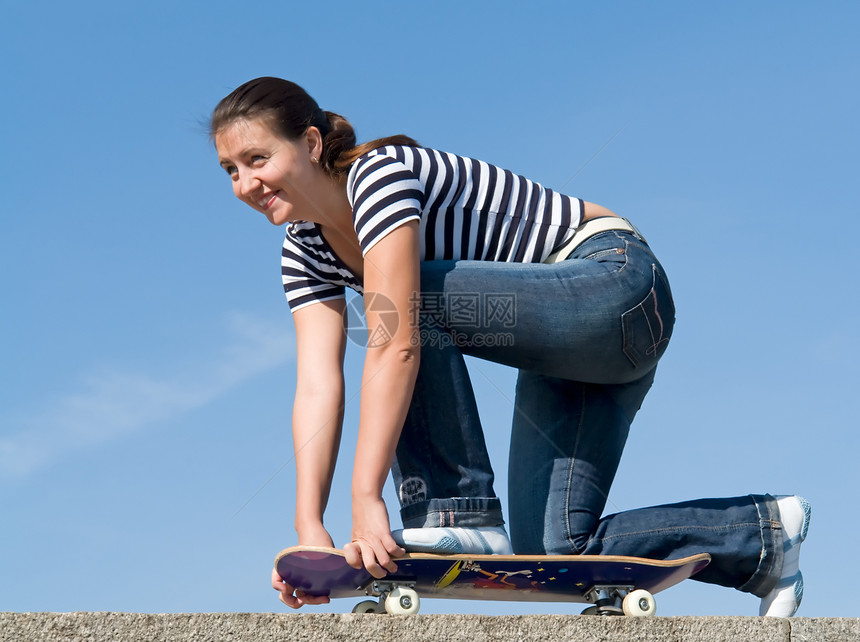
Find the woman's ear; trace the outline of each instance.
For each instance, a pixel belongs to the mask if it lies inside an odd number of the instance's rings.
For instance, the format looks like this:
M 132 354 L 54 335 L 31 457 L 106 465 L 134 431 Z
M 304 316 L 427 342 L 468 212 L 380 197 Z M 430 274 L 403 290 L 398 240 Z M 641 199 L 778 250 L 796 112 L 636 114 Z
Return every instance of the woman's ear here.
M 305 134 L 308 151 L 311 158 L 316 159 L 320 159 L 322 154 L 323 146 L 322 135 L 318 128 L 310 126 Z

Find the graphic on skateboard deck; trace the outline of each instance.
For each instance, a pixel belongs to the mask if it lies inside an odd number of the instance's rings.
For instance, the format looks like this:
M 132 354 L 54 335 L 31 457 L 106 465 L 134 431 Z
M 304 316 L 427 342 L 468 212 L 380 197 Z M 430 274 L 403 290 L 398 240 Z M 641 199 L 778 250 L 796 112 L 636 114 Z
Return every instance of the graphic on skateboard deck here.
M 594 605 L 584 613 L 647 616 L 655 614 L 654 594 L 687 579 L 704 568 L 711 558 L 706 554 L 666 561 L 632 557 L 572 555 L 563 556 L 519 555 L 443 555 L 412 553 L 396 560 L 398 571 L 376 580 L 364 569 L 354 569 L 347 564 L 341 550 L 323 547 L 291 547 L 280 552 L 274 561 L 277 572 L 288 584 L 311 595 L 324 595 L 334 598 L 372 596 L 379 600 L 360 603 L 353 612 L 384 612 L 409 615 L 418 611 L 421 598 L 430 598 L 590 603 Z

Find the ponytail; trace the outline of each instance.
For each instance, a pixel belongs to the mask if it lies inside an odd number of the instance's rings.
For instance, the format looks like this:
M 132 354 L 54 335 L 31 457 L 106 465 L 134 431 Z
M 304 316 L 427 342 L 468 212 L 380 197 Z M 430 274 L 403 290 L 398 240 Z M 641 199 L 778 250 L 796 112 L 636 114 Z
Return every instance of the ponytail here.
M 375 149 L 389 145 L 398 145 L 414 147 L 421 146 L 413 139 L 404 135 L 397 135 L 381 138 L 356 146 L 356 136 L 350 123 L 340 115 L 326 111 L 325 113 L 331 130 L 323 137 L 323 151 L 320 163 L 325 172 L 332 176 L 341 176 L 347 173 L 352 164 L 361 156 Z

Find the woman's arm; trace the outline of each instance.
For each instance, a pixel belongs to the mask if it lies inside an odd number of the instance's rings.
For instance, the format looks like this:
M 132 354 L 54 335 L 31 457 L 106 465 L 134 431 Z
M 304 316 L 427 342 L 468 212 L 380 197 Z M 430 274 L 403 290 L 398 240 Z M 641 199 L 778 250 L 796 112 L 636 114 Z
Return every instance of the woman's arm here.
M 343 362 L 345 342 L 342 318 L 344 307 L 343 299 L 313 304 L 294 312 L 297 340 L 297 381 L 292 420 L 292 428 L 297 476 L 295 527 L 301 545 L 333 546 L 332 539 L 324 527 L 323 518 L 329 495 L 341 436 L 344 402 Z M 272 575 L 272 587 L 279 592 L 279 599 L 290 608 L 298 608 L 306 604 L 328 603 L 329 599 L 323 596 L 308 596 L 285 582 L 273 568 Z
M 392 464 L 396 447 L 411 399 L 420 362 L 420 348 L 416 326 L 417 316 L 414 310 L 420 290 L 418 222 L 412 221 L 390 232 L 366 253 L 364 263 L 365 310 L 368 330 L 376 338 L 367 349 L 362 380 L 360 422 L 352 485 L 353 526 L 351 543 L 344 548 L 347 560 L 354 568 L 364 565 L 373 576 L 382 577 L 386 571 L 397 570 L 392 558 L 406 552 L 396 544 L 391 536 L 387 510 L 382 498 L 382 490 Z M 383 339 L 373 332 L 382 327 L 391 334 Z M 397 327 L 392 328 L 391 305 L 396 312 Z
M 297 380 L 292 420 L 292 428 L 297 476 L 295 527 L 299 538 L 299 544 L 331 546 L 333 542 L 323 526 L 323 516 L 328 500 L 341 437 L 344 403 L 343 361 L 345 348 L 345 338 L 342 318 L 344 307 L 343 299 L 312 304 L 297 311 L 294 315 L 297 339 Z

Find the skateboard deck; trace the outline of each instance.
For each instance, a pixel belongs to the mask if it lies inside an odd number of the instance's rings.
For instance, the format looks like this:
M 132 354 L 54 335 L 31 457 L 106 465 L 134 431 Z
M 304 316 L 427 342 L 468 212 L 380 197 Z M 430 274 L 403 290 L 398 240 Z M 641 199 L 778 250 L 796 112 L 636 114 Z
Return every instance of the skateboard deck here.
M 379 598 L 379 609 L 367 604 L 362 612 L 386 610 L 390 613 L 415 613 L 420 598 L 592 603 L 596 610 L 585 610 L 602 614 L 623 612 L 629 615 L 651 615 L 654 611 L 653 595 L 690 577 L 704 568 L 711 558 L 706 554 L 666 561 L 632 557 L 575 555 L 553 556 L 531 555 L 443 555 L 412 553 L 395 560 L 399 569 L 379 581 L 363 569 L 354 569 L 347 564 L 341 550 L 322 547 L 291 547 L 280 552 L 274 561 L 277 572 L 288 584 L 311 595 L 324 595 L 333 598 L 372 596 Z M 645 599 L 640 605 L 648 612 L 627 613 L 627 603 L 622 607 L 625 597 L 636 592 L 635 600 Z M 389 594 L 398 598 L 406 594 L 405 608 L 389 607 Z M 628 610 L 639 611 L 635 605 Z

